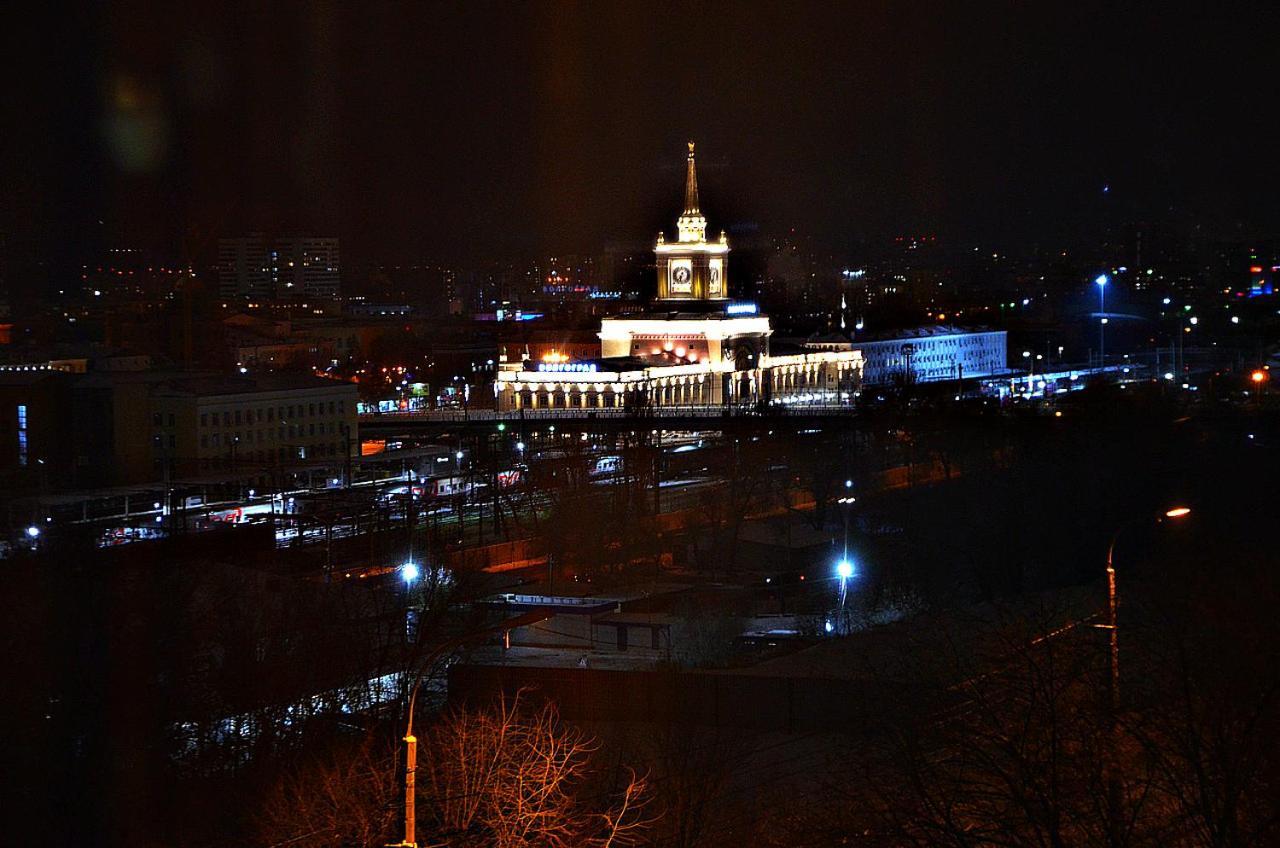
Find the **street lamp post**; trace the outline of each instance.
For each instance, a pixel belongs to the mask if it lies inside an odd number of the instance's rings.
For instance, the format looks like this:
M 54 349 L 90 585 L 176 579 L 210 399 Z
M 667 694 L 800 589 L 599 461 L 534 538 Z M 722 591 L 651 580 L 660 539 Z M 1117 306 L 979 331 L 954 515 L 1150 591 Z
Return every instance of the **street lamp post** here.
M 1264 385 L 1268 378 L 1268 373 L 1262 369 L 1255 369 L 1250 375 L 1250 379 L 1254 386 L 1255 405 L 1261 407 L 1261 398 Z
M 1098 275 L 1093 282 L 1098 286 L 1099 294 L 1099 307 L 1100 365 L 1105 366 L 1105 326 L 1106 322 L 1105 309 L 1105 293 L 1106 287 L 1109 282 L 1109 277 L 1104 273 Z
M 1147 519 L 1139 518 L 1121 524 L 1113 533 L 1107 550 L 1106 567 L 1108 599 L 1106 628 L 1109 632 L 1108 726 L 1108 734 L 1113 756 L 1119 747 L 1117 738 L 1119 707 L 1120 675 L 1118 636 L 1118 598 L 1114 555 L 1117 544 L 1124 531 Z M 1108 797 L 1111 815 L 1111 826 L 1115 827 L 1119 822 L 1118 812 L 1121 799 L 1121 789 L 1119 773 L 1113 762 L 1108 767 Z M 1173 521 L 1190 515 L 1191 509 L 1182 505 L 1165 511 L 1163 517 Z
M 447 652 L 475 640 L 506 629 L 503 624 L 479 630 L 447 641 L 436 647 L 421 663 L 415 676 L 409 702 L 406 729 L 403 739 L 406 745 L 406 762 L 404 808 L 404 835 L 401 842 L 391 844 L 387 848 L 417 848 L 416 835 L 416 788 L 417 740 L 413 733 L 413 721 L 417 697 L 426 672 L 434 661 Z
M 848 559 L 847 555 L 839 561 L 836 566 L 836 572 L 840 582 L 840 604 L 842 609 L 845 607 L 846 603 L 848 581 L 854 576 L 854 567 L 852 561 Z

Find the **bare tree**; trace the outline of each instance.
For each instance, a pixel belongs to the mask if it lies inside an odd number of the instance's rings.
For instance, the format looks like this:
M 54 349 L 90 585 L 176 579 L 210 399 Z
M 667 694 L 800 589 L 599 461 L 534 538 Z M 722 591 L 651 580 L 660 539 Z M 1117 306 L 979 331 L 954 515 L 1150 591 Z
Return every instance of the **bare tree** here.
M 258 836 L 261 844 L 271 846 L 300 845 L 339 848 L 382 845 L 392 840 L 398 818 L 398 787 L 393 755 L 387 745 L 369 738 L 352 747 L 342 747 L 289 772 L 268 794 L 259 818 Z
M 652 821 L 645 812 L 651 796 L 645 778 L 633 772 L 619 794 L 605 793 L 599 797 L 583 792 L 593 778 L 592 756 L 598 748 L 594 739 L 578 728 L 563 724 L 552 701 L 534 707 L 523 690 L 510 700 L 504 697 L 485 710 L 453 712 L 431 732 L 422 803 L 434 815 L 439 837 L 454 845 L 519 846 L 523 845 L 570 846 L 589 845 L 618 846 L 635 844 Z M 607 803 L 602 806 L 588 802 L 603 798 Z

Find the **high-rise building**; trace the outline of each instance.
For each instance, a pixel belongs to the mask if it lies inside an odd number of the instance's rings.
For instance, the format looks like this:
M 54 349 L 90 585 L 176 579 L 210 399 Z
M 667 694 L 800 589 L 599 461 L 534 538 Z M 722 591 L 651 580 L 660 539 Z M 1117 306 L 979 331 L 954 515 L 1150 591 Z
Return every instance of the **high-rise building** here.
M 267 301 L 291 301 L 307 299 L 336 299 L 340 294 L 339 243 L 337 238 L 305 236 L 267 237 L 256 234 L 245 237 L 219 240 L 219 276 L 220 292 L 223 297 Z

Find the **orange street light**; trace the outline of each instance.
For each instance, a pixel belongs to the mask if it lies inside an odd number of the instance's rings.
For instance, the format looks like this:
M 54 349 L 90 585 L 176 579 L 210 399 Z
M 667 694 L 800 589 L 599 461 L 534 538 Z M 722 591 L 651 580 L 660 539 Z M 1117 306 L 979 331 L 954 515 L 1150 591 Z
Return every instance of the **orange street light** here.
M 1267 379 L 1267 375 L 1265 371 L 1259 369 L 1253 371 L 1250 376 L 1251 380 L 1256 384 L 1260 384 Z
M 1118 601 L 1114 555 L 1117 543 L 1126 529 L 1145 520 L 1140 517 L 1122 524 L 1113 532 L 1106 556 L 1106 568 L 1108 603 L 1107 612 L 1107 622 L 1103 627 L 1109 631 L 1110 676 L 1108 689 L 1109 701 L 1109 741 L 1113 749 L 1118 749 L 1117 733 L 1118 727 L 1120 672 L 1118 636 Z M 1109 801 L 1112 810 L 1118 809 L 1122 791 L 1118 773 L 1113 763 L 1108 769 L 1107 786 Z M 1190 514 L 1191 508 L 1184 506 L 1175 506 L 1164 511 L 1164 517 L 1175 520 Z

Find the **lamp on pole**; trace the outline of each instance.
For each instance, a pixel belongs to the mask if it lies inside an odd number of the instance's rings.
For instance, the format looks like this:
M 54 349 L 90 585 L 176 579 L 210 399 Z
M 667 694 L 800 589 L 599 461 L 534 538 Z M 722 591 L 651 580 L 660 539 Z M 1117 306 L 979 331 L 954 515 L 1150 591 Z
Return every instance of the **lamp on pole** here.
M 1255 401 L 1255 405 L 1261 406 L 1261 398 L 1264 386 L 1269 376 L 1268 371 L 1261 369 L 1256 369 L 1250 373 L 1250 379 L 1254 387 Z
M 841 609 L 843 609 L 846 603 L 848 582 L 854 575 L 855 571 L 853 563 L 848 557 L 846 552 L 846 556 L 839 561 L 836 565 L 836 573 L 840 582 L 839 587 Z
M 419 664 L 410 693 L 405 734 L 403 740 L 406 745 L 405 789 L 404 802 L 404 833 L 402 841 L 390 844 L 387 848 L 417 848 L 416 835 L 416 788 L 417 740 L 413 733 L 413 721 L 418 693 L 425 678 L 424 674 L 440 656 L 465 644 L 507 629 L 502 623 L 445 641 L 438 646 Z M 413 582 L 408 579 L 409 572 L 401 572 L 408 582 Z M 416 580 L 416 565 L 414 569 Z
M 1118 599 L 1114 555 L 1117 544 L 1124 531 L 1149 519 L 1142 517 L 1122 523 L 1113 533 L 1107 550 L 1106 567 L 1108 600 L 1106 628 L 1109 632 L 1108 728 L 1113 755 L 1118 746 L 1117 734 L 1118 724 L 1120 676 L 1118 634 Z M 1121 799 L 1120 775 L 1113 762 L 1108 769 L 1108 794 L 1112 826 L 1119 822 L 1118 812 Z M 1177 520 L 1191 514 L 1191 508 L 1184 506 L 1169 508 L 1158 521 L 1166 519 Z
M 1099 313 L 1100 321 L 1099 325 L 1100 347 L 1100 364 L 1105 367 L 1105 326 L 1106 322 L 1105 309 L 1105 291 L 1110 279 L 1107 274 L 1103 273 L 1098 275 L 1094 281 L 1098 288 L 1099 292 Z

